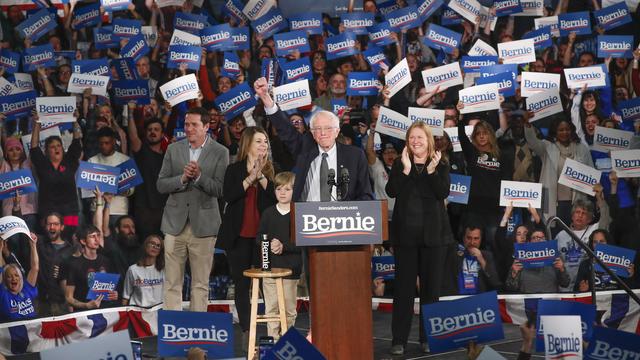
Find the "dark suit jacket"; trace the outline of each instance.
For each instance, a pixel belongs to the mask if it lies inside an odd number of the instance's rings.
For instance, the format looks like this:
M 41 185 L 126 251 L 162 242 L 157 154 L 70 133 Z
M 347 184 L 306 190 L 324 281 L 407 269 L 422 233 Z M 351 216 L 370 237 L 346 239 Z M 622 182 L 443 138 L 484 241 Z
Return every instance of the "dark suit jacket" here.
M 295 167 L 293 171 L 296 173 L 293 196 L 293 201 L 302 201 L 301 197 L 306 181 L 309 168 L 312 162 L 319 154 L 318 146 L 310 132 L 306 132 L 302 135 L 296 130 L 290 122 L 286 114 L 278 110 L 275 114 L 267 116 L 277 131 L 279 137 L 287 146 L 292 154 L 297 154 Z M 357 147 L 336 143 L 337 149 L 337 163 L 336 176 L 339 176 L 342 168 L 349 169 L 350 181 L 345 200 L 349 201 L 362 200 L 370 200 L 374 199 L 369 178 L 368 165 L 363 151 Z
M 227 205 L 223 217 L 216 245 L 217 248 L 227 250 L 233 248 L 241 230 L 245 205 L 246 192 L 242 184 L 244 179 L 248 176 L 246 160 L 239 161 L 228 166 L 224 177 L 223 194 L 223 198 Z M 258 185 L 258 210 L 261 215 L 267 207 L 274 205 L 276 201 L 273 182 L 269 180 L 266 190 Z

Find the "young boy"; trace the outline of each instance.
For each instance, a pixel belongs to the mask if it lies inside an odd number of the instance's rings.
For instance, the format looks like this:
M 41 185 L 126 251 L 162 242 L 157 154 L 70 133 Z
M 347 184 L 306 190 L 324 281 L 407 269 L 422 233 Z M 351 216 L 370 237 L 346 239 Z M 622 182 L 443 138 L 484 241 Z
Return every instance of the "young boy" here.
M 278 203 L 264 210 L 261 217 L 257 237 L 258 244 L 262 239 L 262 235 L 266 234 L 270 240 L 271 262 L 273 268 L 284 268 L 292 270 L 292 275 L 283 279 L 287 327 L 293 326 L 296 318 L 297 288 L 302 266 L 301 250 L 290 240 L 290 220 L 289 215 L 295 175 L 291 172 L 281 172 L 274 177 L 275 193 Z M 276 286 L 274 279 L 265 278 L 262 283 L 265 303 L 265 315 L 274 315 L 278 313 Z M 280 328 L 280 323 L 268 322 L 268 334 L 276 340 L 288 330 Z

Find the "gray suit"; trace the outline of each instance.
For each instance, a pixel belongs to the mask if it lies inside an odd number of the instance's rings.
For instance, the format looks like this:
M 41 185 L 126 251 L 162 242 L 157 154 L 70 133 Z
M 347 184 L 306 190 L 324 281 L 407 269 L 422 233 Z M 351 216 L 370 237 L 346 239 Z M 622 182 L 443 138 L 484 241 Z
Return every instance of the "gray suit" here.
M 219 212 L 217 198 L 222 197 L 224 176 L 229 160 L 228 150 L 224 146 L 209 138 L 203 149 L 197 161 L 201 171 L 201 175 L 198 181 L 184 185 L 180 182 L 184 167 L 189 163 L 189 145 L 187 138 L 170 145 L 166 152 L 157 182 L 158 191 L 163 194 L 169 194 L 164 211 L 161 228 L 163 233 L 176 236 L 182 232 L 188 220 L 194 236 L 201 237 L 216 236 L 221 222 L 221 217 Z

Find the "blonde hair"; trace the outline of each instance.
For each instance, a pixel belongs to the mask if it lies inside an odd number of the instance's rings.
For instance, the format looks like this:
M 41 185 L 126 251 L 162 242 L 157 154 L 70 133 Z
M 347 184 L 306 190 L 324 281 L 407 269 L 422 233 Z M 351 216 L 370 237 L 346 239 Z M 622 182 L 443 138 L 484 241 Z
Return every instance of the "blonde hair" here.
M 24 277 L 20 268 L 15 264 L 8 264 L 4 266 L 2 276 L 3 284 L 5 284 L 5 286 L 8 279 L 8 270 L 10 269 L 14 269 L 14 270 L 19 276 L 21 280 L 21 282 L 19 292 L 21 292 L 24 286 Z
M 495 135 L 495 132 L 492 126 L 487 122 L 481 119 L 474 127 L 473 131 L 471 135 L 471 141 L 477 150 L 478 148 L 475 142 L 475 139 L 479 131 L 483 130 L 487 132 L 489 139 L 489 145 L 491 149 L 489 152 L 493 157 L 499 157 L 500 153 L 499 147 L 497 143 L 497 139 Z
M 416 121 L 407 129 L 406 134 L 405 141 L 407 145 L 409 144 L 409 138 L 410 134 L 413 129 L 419 129 L 423 131 L 426 135 L 427 141 L 427 159 L 430 159 L 435 152 L 435 141 L 431 131 L 430 127 L 426 125 L 423 121 Z M 410 146 L 406 146 L 407 152 L 411 160 L 413 161 L 412 157 L 414 155 L 411 150 Z
M 295 175 L 294 173 L 289 171 L 284 171 L 286 172 L 281 172 L 276 175 L 274 181 L 274 187 L 277 188 L 281 186 L 288 185 L 293 185 L 293 184 L 295 180 Z
M 269 140 L 269 136 L 265 130 L 259 127 L 251 126 L 244 129 L 241 135 L 239 142 L 239 148 L 237 158 L 238 161 L 243 161 L 247 159 L 251 145 L 256 134 L 259 133 L 263 134 L 265 136 L 268 146 L 268 150 L 270 153 L 271 148 Z M 268 157 L 263 169 L 262 172 L 269 180 L 273 180 L 274 173 L 274 169 L 272 161 Z

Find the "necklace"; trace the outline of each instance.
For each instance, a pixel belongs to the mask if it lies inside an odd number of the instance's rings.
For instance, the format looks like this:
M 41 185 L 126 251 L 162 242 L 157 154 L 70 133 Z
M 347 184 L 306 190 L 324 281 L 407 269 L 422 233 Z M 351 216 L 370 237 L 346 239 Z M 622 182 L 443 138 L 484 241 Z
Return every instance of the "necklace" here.
M 424 171 L 425 167 L 425 164 L 414 164 L 415 168 L 417 173 L 420 174 Z

